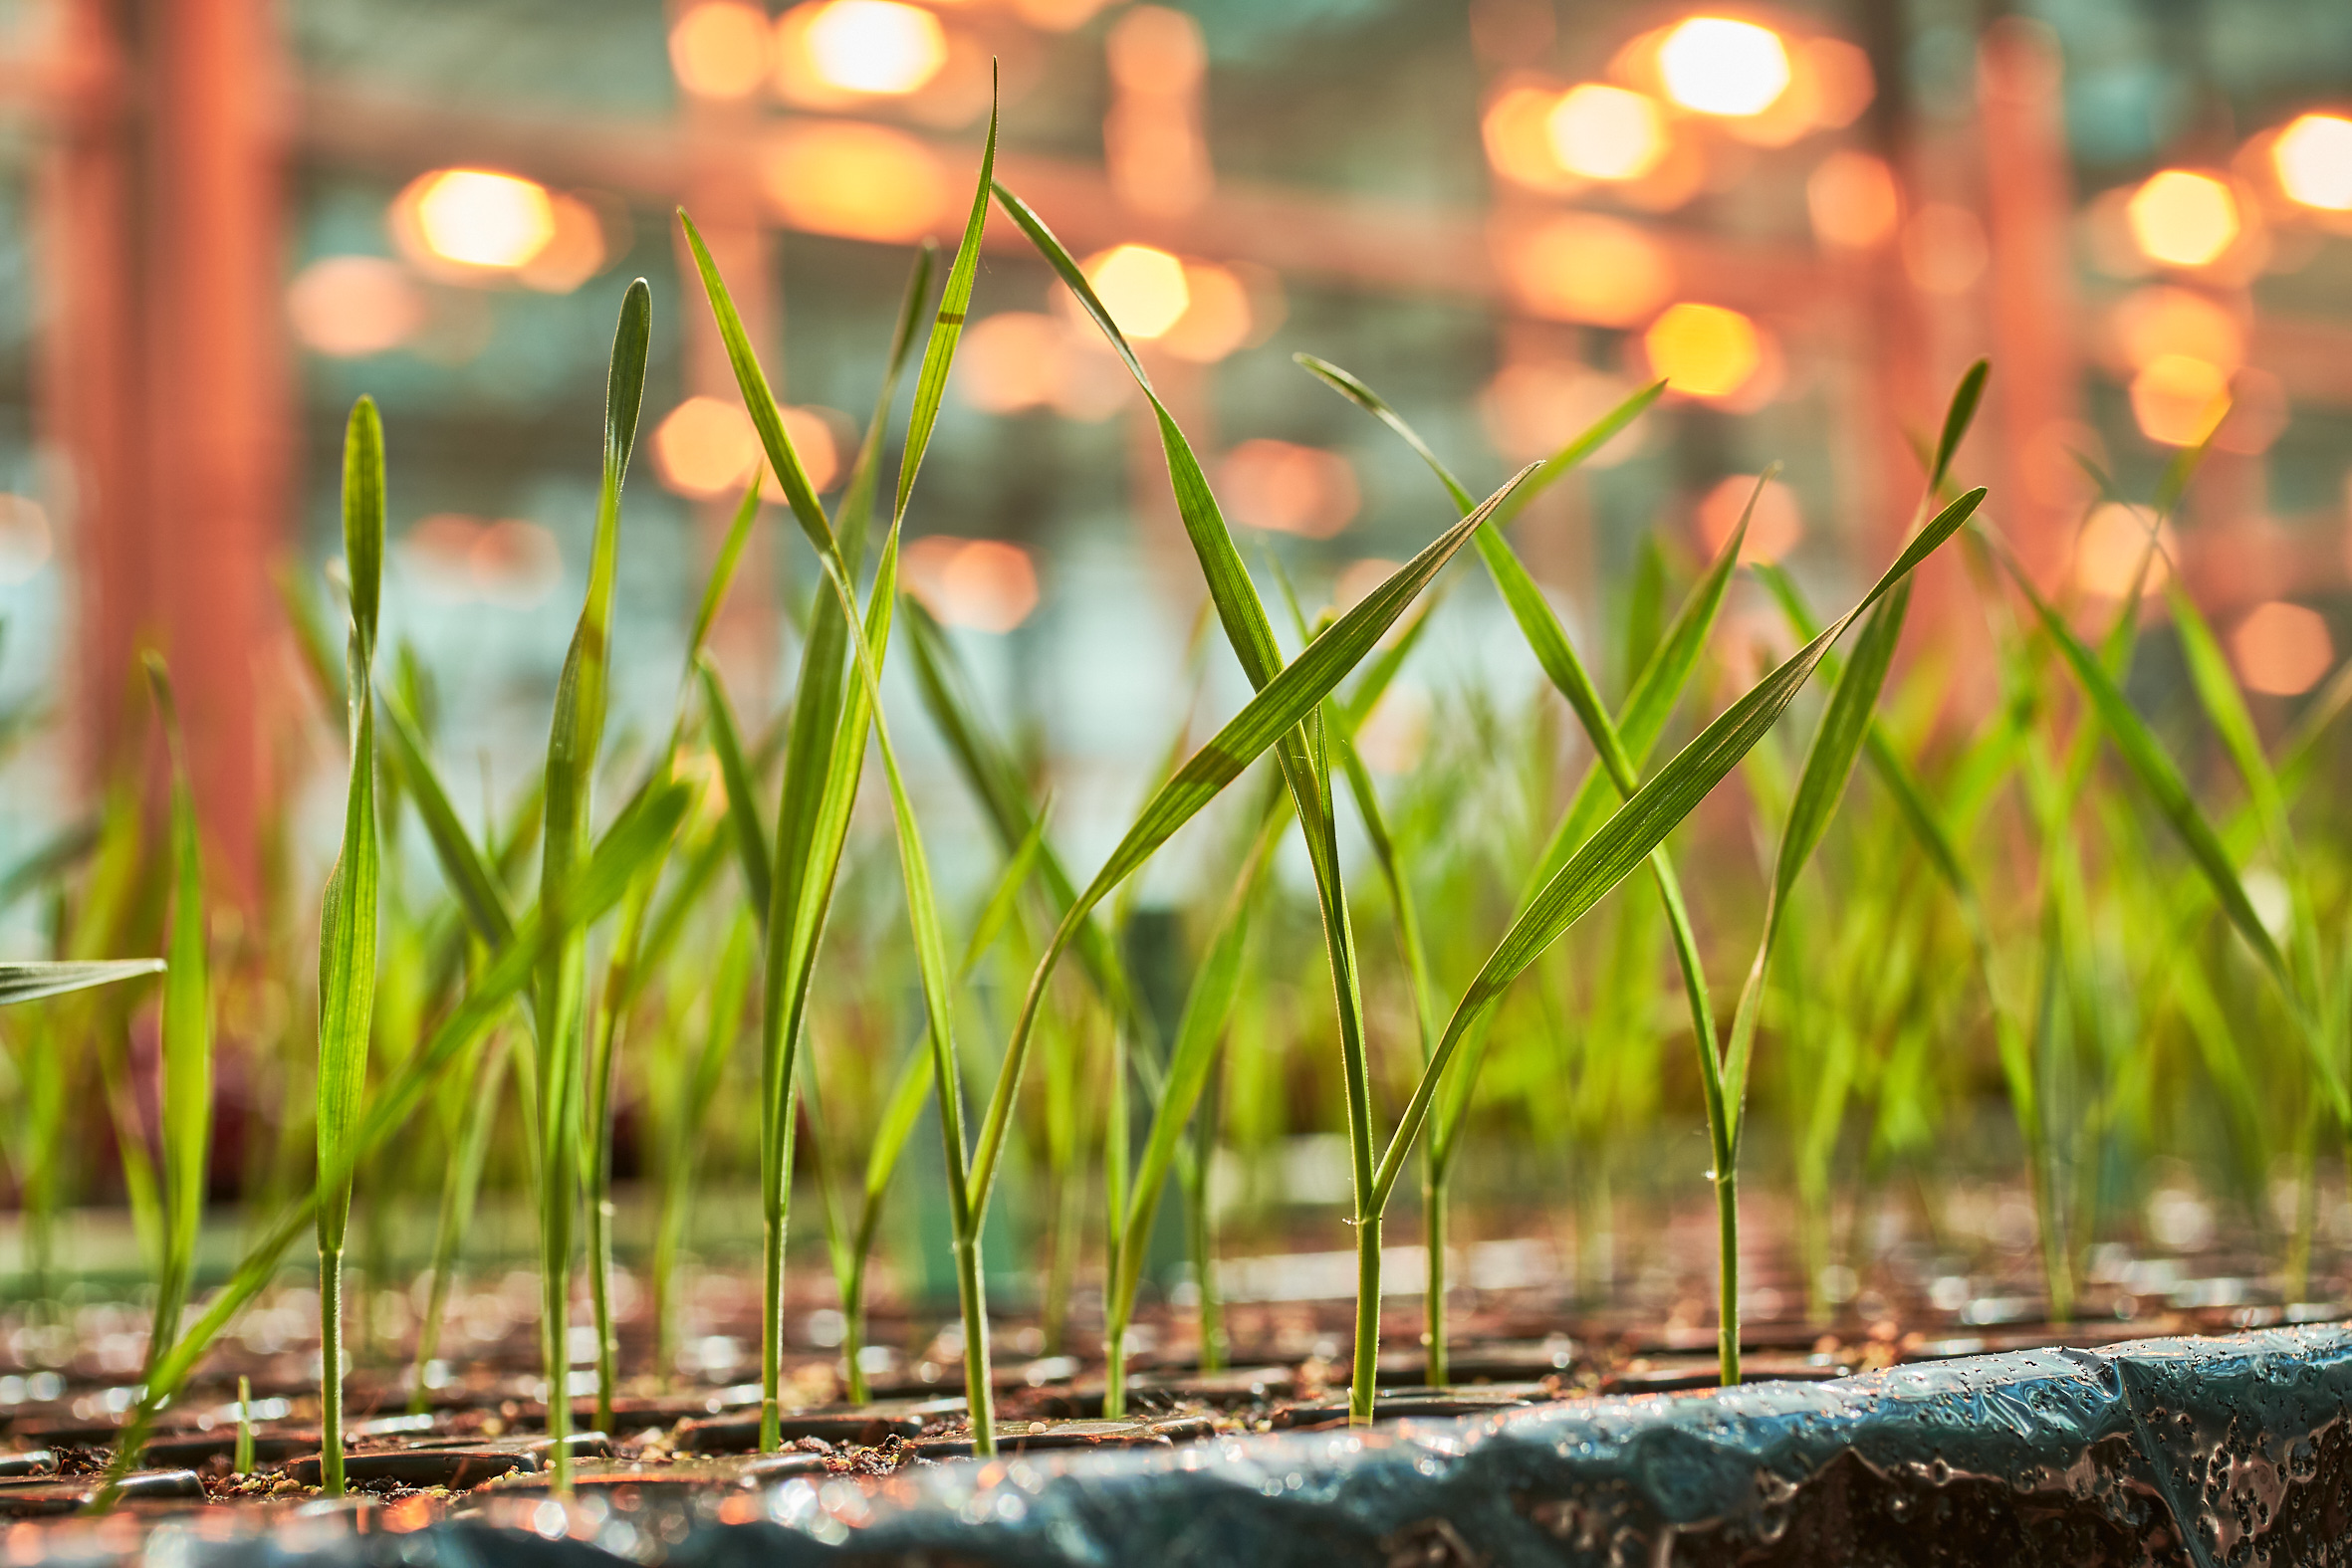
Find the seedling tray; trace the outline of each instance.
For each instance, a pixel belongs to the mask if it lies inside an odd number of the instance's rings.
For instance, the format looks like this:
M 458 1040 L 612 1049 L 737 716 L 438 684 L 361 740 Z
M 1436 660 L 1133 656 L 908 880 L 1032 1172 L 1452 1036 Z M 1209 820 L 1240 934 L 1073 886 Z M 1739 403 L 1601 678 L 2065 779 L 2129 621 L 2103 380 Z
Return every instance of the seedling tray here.
M 514 1474 L 448 1504 L 352 1502 L 289 1507 L 190 1506 L 158 1497 L 114 1520 L 64 1522 L 5 1537 L 6 1553 L 55 1563 L 144 1559 L 210 1568 L 427 1564 L 658 1562 L 692 1568 L 880 1563 L 1438 1565 L 1773 1564 L 2313 1564 L 2352 1561 L 2352 1327 L 2328 1326 L 2014 1352 L 1906 1365 L 1825 1382 L 1762 1382 L 1727 1391 L 1606 1396 L 1505 1406 L 1483 1415 L 1130 1445 L 1043 1446 L 987 1463 L 949 1457 L 866 1478 L 753 1458 L 589 1469 L 573 1500 L 549 1496 L 541 1476 Z

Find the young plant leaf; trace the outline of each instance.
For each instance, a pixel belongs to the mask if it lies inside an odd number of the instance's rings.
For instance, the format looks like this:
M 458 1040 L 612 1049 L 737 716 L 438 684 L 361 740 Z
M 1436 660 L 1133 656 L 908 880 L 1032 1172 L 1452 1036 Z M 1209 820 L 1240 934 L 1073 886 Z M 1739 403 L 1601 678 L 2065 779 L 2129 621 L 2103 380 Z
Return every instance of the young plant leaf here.
M 171 923 L 161 1019 L 163 1263 L 150 1339 L 151 1354 L 158 1354 L 172 1342 L 192 1281 L 205 1193 L 213 1102 L 213 1031 L 207 921 L 198 826 L 176 708 L 168 675 L 160 658 L 150 653 L 144 663 L 170 761 Z

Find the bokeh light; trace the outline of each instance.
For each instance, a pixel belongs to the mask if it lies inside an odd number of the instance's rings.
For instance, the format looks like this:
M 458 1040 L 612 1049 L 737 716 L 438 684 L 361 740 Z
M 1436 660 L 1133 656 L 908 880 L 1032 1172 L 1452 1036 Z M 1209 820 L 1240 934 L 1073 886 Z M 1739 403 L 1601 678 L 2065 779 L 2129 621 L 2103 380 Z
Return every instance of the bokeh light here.
M 2244 329 L 2230 311 L 2212 298 L 2189 289 L 2154 285 L 2135 290 L 2115 306 L 2108 322 L 2123 363 L 2138 371 L 2169 354 L 2199 359 L 2227 371 L 2236 369 L 2244 360 Z
M 2230 651 L 2240 678 L 2251 691 L 2272 696 L 2293 696 L 2308 691 L 2326 676 L 2336 659 L 2328 624 L 2315 610 L 2289 602 L 2272 600 L 2255 605 L 2230 633 Z
M 589 204 L 566 193 L 554 192 L 550 196 L 554 227 L 549 239 L 530 260 L 517 270 L 516 277 L 525 287 L 549 294 L 570 294 L 602 270 L 608 261 L 608 250 L 601 220 Z
M 2130 196 L 2125 213 L 2136 245 L 2147 259 L 2170 267 L 2195 268 L 2211 264 L 2230 248 L 2241 232 L 2242 221 L 2234 195 L 2226 183 L 2211 175 L 2184 169 L 2168 169 L 2155 174 Z
M 1561 167 L 1581 177 L 1607 181 L 1637 180 L 1655 167 L 1667 151 L 1666 123 L 1653 101 L 1643 94 L 1601 84 L 1583 84 L 1565 92 L 1547 113 L 1545 125 L 1549 148 Z
M 439 260 L 488 271 L 514 271 L 533 261 L 557 233 L 555 207 L 546 188 L 528 179 L 487 169 L 459 168 L 429 174 L 411 186 L 415 229 L 423 245 Z
M 1721 550 L 1737 526 L 1753 495 L 1756 500 L 1739 558 L 1744 562 L 1772 563 L 1782 559 L 1800 543 L 1804 533 L 1801 513 L 1793 491 L 1779 480 L 1766 480 L 1759 491 L 1757 475 L 1732 475 L 1717 483 L 1701 500 L 1698 511 L 1700 531 L 1710 557 Z
M 2143 594 L 2158 591 L 2169 578 L 2177 545 L 2169 523 L 2161 523 L 2151 507 L 2122 503 L 2105 503 L 2091 511 L 2075 541 L 2073 578 L 2081 590 L 2110 600 L 2125 596 L 2138 576 Z M 2157 553 L 2150 556 L 2150 530 L 2154 531 Z
M 817 78 L 841 91 L 874 96 L 900 96 L 915 92 L 936 76 L 948 58 L 946 38 L 938 19 L 928 10 L 896 0 L 822 0 L 801 23 L 787 47 L 798 46 Z
M 1252 528 L 1315 539 L 1330 538 L 1345 529 L 1360 507 L 1360 494 L 1351 464 L 1339 453 L 1281 440 L 1260 438 L 1243 442 L 1227 455 L 1221 468 L 1219 493 L 1232 517 Z
M 297 336 L 309 348 L 335 357 L 363 357 L 387 351 L 411 340 L 426 322 L 427 306 L 413 279 L 396 261 L 369 256 L 335 256 L 315 261 L 298 273 L 288 289 L 287 310 Z
M 1489 431 L 1498 448 L 1516 463 L 1547 458 L 1622 402 L 1635 389 L 1627 380 L 1572 361 L 1529 359 L 1504 365 L 1480 398 Z M 1645 413 L 1585 458 L 1587 468 L 1609 468 L 1638 453 L 1647 435 L 1650 419 Z
M 2280 189 L 2292 200 L 2309 207 L 2331 211 L 2352 211 L 2352 117 L 2317 112 L 2300 115 L 2279 134 L 2270 151 Z
M 1649 317 L 1670 296 L 1675 284 L 1671 260 L 1661 246 L 1637 225 L 1589 213 L 1562 213 L 1502 242 L 1500 260 L 1511 290 L 1529 312 L 1552 319 L 1608 327 L 1629 327 Z
M 669 32 L 668 45 L 673 71 L 681 87 L 692 96 L 716 100 L 741 100 L 757 93 L 771 74 L 771 26 L 765 10 L 744 0 L 699 0 L 680 14 Z
M 1063 324 L 1048 314 L 1029 312 L 999 312 L 969 325 L 962 338 L 955 364 L 955 386 L 967 402 L 989 413 L 1008 414 L 1053 404 L 1060 387 L 1067 350 Z
M 1530 189 L 1553 194 L 1567 194 L 1583 187 L 1585 182 L 1562 167 L 1552 142 L 1549 119 L 1559 98 L 1552 92 L 1524 83 L 1496 94 L 1481 116 L 1481 131 L 1490 164 L 1500 176 Z
M 1187 300 L 1186 309 L 1158 339 L 1161 347 L 1178 357 L 1202 364 L 1220 361 L 1250 340 L 1256 326 L 1247 287 L 1232 270 L 1215 264 L 1187 262 L 1182 267 Z
M 1806 182 L 1807 209 L 1817 241 L 1825 248 L 1864 250 L 1880 246 L 1895 234 L 1901 215 L 1900 191 L 1887 164 L 1877 156 L 1843 149 L 1824 158 Z
M 1036 569 L 1027 551 L 1009 542 L 932 535 L 910 542 L 903 555 L 902 568 L 907 587 L 945 624 L 997 634 L 1011 631 L 1028 618 L 1040 599 Z
M 1185 314 L 1192 301 L 1184 263 L 1167 252 L 1146 245 L 1122 244 L 1087 260 L 1081 270 L 1120 332 L 1131 339 L 1150 341 L 1169 332 Z
M 767 146 L 759 163 L 762 186 L 776 211 L 794 228 L 842 237 L 902 244 L 932 231 L 949 201 L 948 181 L 936 155 L 917 138 L 887 127 L 842 120 L 805 120 L 783 129 Z
M 1668 96 L 1678 105 L 1698 112 L 1722 116 L 1754 115 L 1768 110 L 1788 88 L 1791 76 L 1789 57 L 1781 39 L 1769 29 L 1752 23 L 1718 17 L 1698 17 L 1677 25 L 1658 48 L 1658 67 Z
M 1764 363 L 1764 344 L 1759 329 L 1746 315 L 1727 308 L 1685 301 L 1669 308 L 1648 328 L 1642 342 L 1652 371 L 1667 380 L 1671 391 L 1707 399 L 1728 398 L 1745 388 Z
M 426 598 L 456 604 L 480 602 L 511 609 L 530 609 L 545 601 L 562 582 L 562 552 L 552 532 L 524 519 L 481 520 L 461 514 L 443 512 L 422 518 L 398 541 L 398 560 Z
M 764 465 L 764 452 L 755 426 L 738 401 L 696 394 L 673 408 L 653 431 L 653 449 L 657 471 L 668 489 L 695 499 L 718 500 L 738 497 L 756 468 Z M 814 490 L 829 489 L 839 470 L 837 447 L 825 418 L 813 410 L 788 406 L 782 410 L 786 431 Z M 763 494 L 773 501 L 783 497 L 772 476 L 764 479 Z
M 2230 383 L 2228 372 L 2218 365 L 2192 355 L 2168 352 L 2156 355 L 2134 375 L 2128 392 L 2134 416 L 2143 434 L 2155 443 L 2179 447 L 2196 446 L 2212 433 L 2228 410 Z

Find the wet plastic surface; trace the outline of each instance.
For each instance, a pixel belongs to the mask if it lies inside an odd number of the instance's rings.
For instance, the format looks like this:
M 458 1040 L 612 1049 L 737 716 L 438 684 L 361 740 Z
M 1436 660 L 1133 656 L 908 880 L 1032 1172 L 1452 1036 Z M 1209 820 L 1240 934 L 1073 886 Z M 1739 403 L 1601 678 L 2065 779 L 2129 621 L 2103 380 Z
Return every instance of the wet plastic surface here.
M 406 1534 L 349 1535 L 302 1550 L 279 1535 L 178 1543 L 175 1563 L 610 1563 L 620 1559 L 720 1568 L 859 1563 L 1243 1564 L 2352 1564 L 2352 1328 L 2277 1329 L 2219 1339 L 2147 1340 L 2100 1350 L 2046 1349 L 1892 1369 L 1836 1382 L 1758 1384 L 1723 1393 L 1616 1397 L 1555 1403 L 1461 1420 L 1403 1421 L 1377 1428 L 1226 1438 L 1179 1446 L 921 1466 L 878 1482 L 803 1476 L 730 1496 L 545 1499 Z

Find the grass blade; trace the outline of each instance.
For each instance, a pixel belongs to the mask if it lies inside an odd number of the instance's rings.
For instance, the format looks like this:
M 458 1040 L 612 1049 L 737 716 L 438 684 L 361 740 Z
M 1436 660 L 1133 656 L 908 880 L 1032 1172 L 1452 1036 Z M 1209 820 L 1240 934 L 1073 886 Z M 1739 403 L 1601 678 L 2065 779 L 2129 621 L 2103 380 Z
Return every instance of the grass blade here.
M 1764 679 L 1709 726 L 1609 818 L 1514 921 L 1464 995 L 1382 1160 L 1375 1195 L 1384 1202 L 1426 1120 L 1437 1083 L 1476 1016 L 1493 1007 L 1516 978 L 1648 854 L 1771 728 L 1834 642 L 1961 527 L 1985 498 L 1982 488 L 1964 495 L 1931 521 L 1855 607 Z
M 144 664 L 170 759 L 171 923 L 161 1018 L 163 1262 L 150 1340 L 152 1356 L 170 1345 L 191 1286 L 205 1192 L 212 1111 L 213 1035 L 207 918 L 198 827 L 177 712 L 168 675 L 160 658 L 150 654 Z
M 364 1106 L 366 1063 L 375 989 L 379 872 L 375 794 L 374 705 L 370 675 L 376 635 L 385 505 L 382 430 L 373 402 L 362 397 L 353 410 L 347 430 L 344 476 L 345 559 L 351 584 L 351 629 L 347 676 L 351 760 L 343 844 L 327 889 L 321 927 L 317 1136 L 319 1183 L 316 1222 L 320 1253 L 324 1356 L 322 1430 L 323 1486 L 331 1496 L 343 1492 L 342 1386 L 345 1369 L 341 1331 L 342 1256 L 357 1154 L 355 1134 Z

